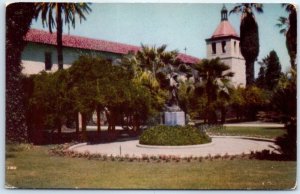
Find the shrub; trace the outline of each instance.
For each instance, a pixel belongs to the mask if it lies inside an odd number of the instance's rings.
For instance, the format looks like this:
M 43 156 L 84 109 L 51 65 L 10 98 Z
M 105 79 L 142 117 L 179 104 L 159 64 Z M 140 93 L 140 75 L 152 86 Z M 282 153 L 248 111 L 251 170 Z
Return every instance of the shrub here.
M 168 145 L 172 146 L 181 145 L 189 145 L 202 144 L 211 142 L 211 138 L 203 132 L 196 128 L 191 126 L 166 126 L 161 125 L 153 127 L 152 127 L 144 131 L 140 137 L 139 143 L 141 144 L 150 145 Z

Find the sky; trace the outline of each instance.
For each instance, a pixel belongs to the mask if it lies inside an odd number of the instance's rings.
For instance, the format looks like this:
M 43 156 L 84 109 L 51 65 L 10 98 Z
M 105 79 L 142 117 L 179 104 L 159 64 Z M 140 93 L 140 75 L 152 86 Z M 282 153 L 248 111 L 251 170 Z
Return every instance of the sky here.
M 206 58 L 206 46 L 205 39 L 210 38 L 216 28 L 220 22 L 221 18 L 220 11 L 224 4 L 184 3 L 115 3 L 111 4 L 107 3 L 92 3 L 90 6 L 92 10 L 80 24 L 78 19 L 75 29 L 65 27 L 63 32 L 69 34 L 130 44 L 139 46 L 142 44 L 159 46 L 163 44 L 168 44 L 167 50 L 176 50 L 200 58 Z M 260 49 L 258 62 L 268 55 L 271 50 L 275 50 L 279 57 L 283 71 L 287 71 L 290 67 L 289 58 L 285 44 L 285 36 L 279 33 L 279 29 L 276 25 L 278 17 L 288 15 L 281 6 L 281 4 L 271 4 L 264 4 L 264 14 L 254 13 L 259 27 Z M 229 14 L 228 19 L 239 35 L 240 14 Z M 32 22 L 32 28 L 43 29 L 41 20 L 37 20 Z M 235 4 L 225 4 L 229 12 Z M 259 69 L 257 62 L 255 68 L 257 73 Z M 44 30 L 49 30 L 45 26 Z

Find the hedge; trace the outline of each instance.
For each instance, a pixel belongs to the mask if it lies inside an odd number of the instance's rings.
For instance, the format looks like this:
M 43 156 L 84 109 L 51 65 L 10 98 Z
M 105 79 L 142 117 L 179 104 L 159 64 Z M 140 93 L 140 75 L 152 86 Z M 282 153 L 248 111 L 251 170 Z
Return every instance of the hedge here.
M 139 142 L 140 144 L 149 145 L 169 145 L 167 146 L 186 145 L 191 145 L 202 144 L 211 142 L 211 138 L 203 132 L 196 128 L 191 126 L 169 126 L 159 125 L 150 128 L 144 131 L 140 137 Z

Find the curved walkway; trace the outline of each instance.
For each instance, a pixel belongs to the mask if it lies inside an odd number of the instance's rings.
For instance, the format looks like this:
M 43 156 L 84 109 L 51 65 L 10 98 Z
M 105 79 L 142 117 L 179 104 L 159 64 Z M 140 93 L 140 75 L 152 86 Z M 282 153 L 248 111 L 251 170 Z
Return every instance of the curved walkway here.
M 213 156 L 218 155 L 224 155 L 226 154 L 231 155 L 248 154 L 252 151 L 261 151 L 267 149 L 273 151 L 276 146 L 273 141 L 262 139 L 256 139 L 239 137 L 227 136 L 216 136 L 212 138 L 212 143 L 195 146 L 189 146 L 185 147 L 181 146 L 163 147 L 141 146 L 138 144 L 138 140 L 132 140 L 120 142 L 116 142 L 99 144 L 89 145 L 85 143 L 76 145 L 69 148 L 69 149 L 80 152 L 98 153 L 116 156 L 123 155 L 121 156 L 127 155 L 131 156 L 140 157 L 143 155 L 175 155 L 180 157 L 197 156 L 205 156 L 209 155 Z

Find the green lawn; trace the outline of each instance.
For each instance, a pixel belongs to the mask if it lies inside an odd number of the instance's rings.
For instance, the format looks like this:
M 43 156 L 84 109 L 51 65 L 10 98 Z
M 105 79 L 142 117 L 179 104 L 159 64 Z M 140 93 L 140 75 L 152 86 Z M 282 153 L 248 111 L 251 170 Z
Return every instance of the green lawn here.
M 6 185 L 21 188 L 97 188 L 131 189 L 133 188 L 140 189 L 289 189 L 294 187 L 296 178 L 296 162 L 290 162 L 247 160 L 245 159 L 204 161 L 200 162 L 194 161 L 190 162 L 168 163 L 126 162 L 89 160 L 80 158 L 73 158 L 50 156 L 48 153 L 50 146 L 34 146 L 29 149 L 20 149 L 16 146 L 8 145 L 7 150 L 6 169 L 17 167 L 14 169 L 6 170 Z
M 284 135 L 286 132 L 287 131 L 283 128 L 277 128 L 257 127 L 225 127 L 222 129 L 212 129 L 208 130 L 208 134 L 211 135 L 224 135 L 235 136 L 239 136 L 256 137 L 273 139 L 280 136 Z

